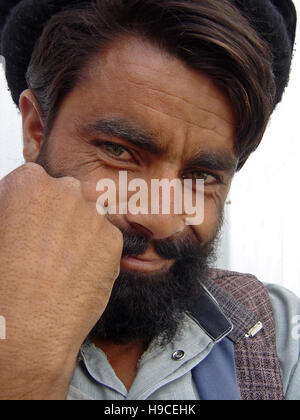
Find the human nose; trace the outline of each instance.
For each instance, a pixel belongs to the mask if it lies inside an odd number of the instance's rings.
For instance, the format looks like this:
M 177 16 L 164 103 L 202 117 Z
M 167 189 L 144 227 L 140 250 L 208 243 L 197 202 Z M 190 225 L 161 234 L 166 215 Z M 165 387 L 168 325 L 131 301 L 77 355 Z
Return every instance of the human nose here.
M 171 237 L 182 232 L 185 228 L 185 220 L 183 216 L 182 187 L 182 182 L 178 179 L 174 178 L 170 177 L 165 177 L 160 180 L 158 178 L 149 180 L 146 191 L 146 196 L 147 200 L 146 211 L 130 213 L 130 207 L 126 217 L 129 224 L 136 229 L 143 231 L 154 239 L 163 239 Z
M 142 214 L 136 215 L 128 214 L 126 215 L 127 223 L 135 229 L 150 236 L 155 240 L 159 240 L 166 239 L 184 231 L 185 225 L 181 218 L 177 215 L 149 214 Z

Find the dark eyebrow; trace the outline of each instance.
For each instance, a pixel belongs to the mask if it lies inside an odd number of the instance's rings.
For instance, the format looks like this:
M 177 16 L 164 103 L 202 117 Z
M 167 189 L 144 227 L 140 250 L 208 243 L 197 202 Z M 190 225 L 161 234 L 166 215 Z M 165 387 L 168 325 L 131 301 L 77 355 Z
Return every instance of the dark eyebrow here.
M 80 133 L 91 135 L 99 135 L 103 134 L 111 137 L 115 137 L 123 140 L 135 146 L 144 150 L 152 153 L 156 155 L 163 153 L 164 149 L 158 142 L 154 136 L 144 130 L 136 124 L 132 122 L 122 119 L 101 119 L 93 122 L 89 124 L 83 126 L 79 128 Z
M 230 176 L 233 176 L 237 169 L 238 159 L 233 156 L 228 152 L 221 151 L 217 151 L 200 151 L 196 153 L 193 157 L 186 162 L 186 166 L 196 168 L 200 168 L 210 170 L 220 171 L 224 172 Z

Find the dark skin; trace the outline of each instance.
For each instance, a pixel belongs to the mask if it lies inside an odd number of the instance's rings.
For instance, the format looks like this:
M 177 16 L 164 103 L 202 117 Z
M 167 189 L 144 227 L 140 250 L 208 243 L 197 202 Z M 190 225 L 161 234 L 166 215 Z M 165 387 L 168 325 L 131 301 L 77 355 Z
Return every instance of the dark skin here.
M 109 362 L 113 368 L 115 372 L 118 377 L 123 383 L 128 391 L 134 381 L 137 371 L 137 366 L 138 362 L 142 355 L 147 349 L 147 344 L 141 340 L 136 342 L 125 345 L 121 345 L 113 343 L 113 342 L 95 339 L 94 344 L 103 351 L 104 351 Z
M 149 43 L 133 38 L 111 46 L 105 53 L 95 58 L 91 66 L 85 72 L 86 79 L 65 98 L 48 139 L 47 158 L 55 172 L 73 177 L 80 181 L 85 199 L 95 203 L 99 195 L 96 191 L 96 185 L 100 178 L 109 178 L 117 181 L 119 170 L 128 171 L 128 179 L 143 178 L 148 184 L 153 179 L 196 178 L 205 180 L 205 218 L 201 226 L 186 226 L 183 215 L 126 215 L 110 216 L 110 220 L 118 226 L 131 227 L 147 233 L 154 239 L 168 238 L 186 232 L 204 244 L 214 236 L 238 161 L 234 151 L 235 122 L 231 104 L 225 93 L 207 76 L 193 71 L 176 58 L 163 54 Z M 98 340 L 94 343 L 105 352 L 117 375 L 128 390 L 135 379 L 138 361 L 147 347 L 147 342 L 134 342 L 125 346 Z M 36 162 L 43 142 L 43 124 L 39 115 L 39 108 L 31 91 L 27 90 L 21 95 L 20 104 L 23 118 L 24 156 L 27 162 Z M 146 133 L 150 141 L 147 146 L 131 142 L 128 137 L 90 129 L 99 120 L 121 121 L 127 123 L 137 131 Z M 135 261 L 121 261 L 121 266 L 134 270 L 147 271 L 166 269 L 172 265 L 172 261 L 161 261 L 151 246 L 141 258 L 148 262 L 143 270 L 142 264 Z

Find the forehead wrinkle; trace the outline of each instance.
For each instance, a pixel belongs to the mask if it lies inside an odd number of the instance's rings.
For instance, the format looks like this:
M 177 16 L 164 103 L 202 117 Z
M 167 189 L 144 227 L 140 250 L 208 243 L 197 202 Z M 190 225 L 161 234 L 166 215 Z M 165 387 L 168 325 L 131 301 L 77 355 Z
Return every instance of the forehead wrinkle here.
M 194 124 L 196 123 L 186 120 L 184 120 L 184 122 L 190 126 L 197 127 L 197 128 L 202 130 L 203 131 L 207 131 L 213 133 L 213 134 L 218 136 L 224 140 L 225 139 L 230 138 L 231 140 L 231 135 L 225 136 L 223 132 L 222 134 L 215 129 L 215 127 L 213 128 L 201 126 L 198 124 Z M 133 102 L 152 111 L 157 113 L 162 114 L 168 117 L 176 120 L 182 122 L 183 120 L 181 118 L 173 116 L 164 111 L 160 111 L 154 108 L 149 105 L 144 104 L 135 100 L 131 99 L 132 101 Z
M 146 87 L 147 89 L 156 93 L 163 94 L 172 98 L 176 98 L 189 105 L 196 108 L 196 109 L 215 116 L 217 118 L 221 120 L 231 126 L 235 126 L 233 122 L 221 116 L 215 112 L 211 110 L 206 109 L 198 105 L 194 104 L 186 99 L 174 94 L 173 94 L 161 89 L 156 89 L 147 85 L 144 83 L 140 83 L 130 80 L 126 80 L 126 82 L 133 84 L 136 86 Z M 215 97 L 211 95 L 207 95 L 204 91 L 203 96 L 207 97 L 211 100 L 212 98 L 217 100 L 218 98 Z
M 150 46 L 155 53 L 159 55 L 163 59 L 168 61 L 168 66 L 172 66 L 176 65 L 176 67 L 181 66 L 182 72 L 187 73 L 193 73 L 197 77 L 202 77 L 206 79 L 210 79 L 210 75 L 208 75 L 203 71 L 199 70 L 199 71 L 193 69 L 183 61 L 172 54 L 171 54 L 164 49 L 158 48 L 153 44 L 146 40 L 142 38 L 138 38 L 142 43 L 146 41 L 146 46 Z M 133 72 L 139 76 L 138 71 L 139 68 L 152 71 L 159 74 L 159 79 L 161 79 L 162 69 L 161 64 L 157 67 L 153 67 L 153 62 L 147 62 L 147 65 L 140 63 L 142 62 L 131 61 L 130 57 L 118 57 L 119 64 L 121 64 L 123 69 L 132 67 Z M 173 78 L 176 82 L 178 79 L 178 69 L 174 74 L 174 69 L 168 70 L 164 65 L 164 75 L 167 75 L 168 78 Z M 208 94 L 205 92 L 203 92 L 203 96 L 207 96 L 214 99 L 218 100 L 219 98 L 211 92 Z M 218 87 L 213 81 L 213 85 L 219 90 L 222 90 L 222 88 Z M 137 84 L 147 84 L 145 83 L 132 82 Z M 134 36 L 133 41 L 138 40 Z M 128 75 L 132 72 L 129 70 Z M 144 53 L 144 49 L 140 52 Z M 126 80 L 130 82 L 129 78 Z M 210 80 L 210 87 L 212 81 Z M 148 78 L 144 81 L 147 82 Z M 168 94 L 167 92 L 164 93 Z

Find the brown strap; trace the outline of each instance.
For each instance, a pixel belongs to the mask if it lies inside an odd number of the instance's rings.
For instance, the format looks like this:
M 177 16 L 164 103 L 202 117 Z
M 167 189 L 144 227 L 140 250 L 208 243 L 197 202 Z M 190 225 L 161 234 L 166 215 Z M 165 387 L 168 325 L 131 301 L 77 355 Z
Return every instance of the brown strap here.
M 251 323 L 255 318 L 262 322 L 263 328 L 255 337 L 238 340 L 235 346 L 235 351 L 237 372 L 242 400 L 285 400 L 279 361 L 276 349 L 276 336 L 272 305 L 267 291 L 263 284 L 257 280 L 254 276 L 221 270 L 211 270 L 211 279 L 216 286 L 222 289 L 232 298 L 227 301 L 231 301 L 231 307 L 233 304 L 232 297 L 241 306 L 239 310 L 244 306 L 248 310 L 256 317 L 251 319 Z M 231 318 L 227 311 L 226 304 L 222 303 L 222 298 L 214 296 L 223 310 Z M 214 294 L 212 283 L 205 286 Z M 236 323 L 234 319 L 231 319 L 234 325 Z

